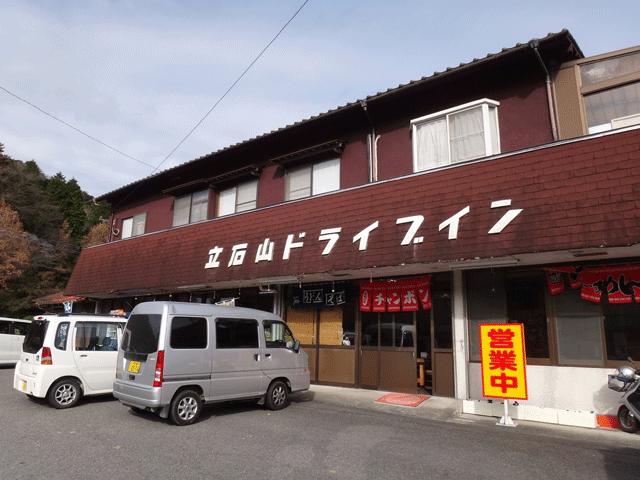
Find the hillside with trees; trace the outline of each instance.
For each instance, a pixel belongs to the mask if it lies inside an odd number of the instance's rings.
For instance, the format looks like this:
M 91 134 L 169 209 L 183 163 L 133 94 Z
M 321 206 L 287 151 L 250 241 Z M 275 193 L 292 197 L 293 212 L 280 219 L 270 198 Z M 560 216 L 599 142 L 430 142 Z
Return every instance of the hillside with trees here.
M 4 155 L 4 147 L 0 142 L 0 316 L 25 317 L 39 312 L 34 304 L 37 298 L 63 291 L 82 247 L 94 245 L 106 242 L 107 224 L 99 219 L 108 217 L 110 207 L 106 204 L 95 204 L 91 196 L 83 192 L 75 179 L 68 180 L 60 173 L 48 178 L 33 160 L 24 162 Z

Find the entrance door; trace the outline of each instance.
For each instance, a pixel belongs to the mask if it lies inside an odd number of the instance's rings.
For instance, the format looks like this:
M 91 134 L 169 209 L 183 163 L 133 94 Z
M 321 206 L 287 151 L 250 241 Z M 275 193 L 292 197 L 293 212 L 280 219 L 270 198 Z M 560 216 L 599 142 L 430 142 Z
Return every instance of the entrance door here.
M 432 370 L 433 376 L 432 381 L 433 387 L 432 394 L 437 396 L 450 397 L 455 397 L 454 384 L 454 376 L 453 353 L 452 328 L 451 295 L 447 292 L 439 292 L 435 291 L 433 295 L 433 306 L 431 310 L 432 346 Z
M 399 392 L 416 393 L 415 324 L 415 312 L 386 312 L 382 313 L 362 312 L 360 326 L 360 338 L 359 386 L 363 388 L 371 388 Z

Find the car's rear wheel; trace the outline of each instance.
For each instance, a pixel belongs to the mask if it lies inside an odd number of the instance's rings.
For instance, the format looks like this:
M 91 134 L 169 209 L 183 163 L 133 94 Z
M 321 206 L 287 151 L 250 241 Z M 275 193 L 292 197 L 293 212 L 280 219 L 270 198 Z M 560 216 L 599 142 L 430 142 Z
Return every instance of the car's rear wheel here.
M 79 382 L 73 379 L 63 379 L 58 381 L 53 385 L 48 394 L 47 399 L 51 406 L 57 409 L 61 409 L 70 408 L 76 405 L 82 396 L 82 393 Z
M 279 410 L 283 408 L 287 405 L 288 398 L 288 391 L 287 387 L 284 382 L 278 380 L 272 383 L 269 387 L 266 394 L 266 405 L 268 409 L 273 410 Z
M 202 408 L 202 401 L 199 394 L 195 391 L 191 390 L 184 390 L 176 395 L 172 401 L 170 409 L 170 416 L 172 421 L 176 424 L 181 426 L 188 425 L 195 423 L 201 414 Z

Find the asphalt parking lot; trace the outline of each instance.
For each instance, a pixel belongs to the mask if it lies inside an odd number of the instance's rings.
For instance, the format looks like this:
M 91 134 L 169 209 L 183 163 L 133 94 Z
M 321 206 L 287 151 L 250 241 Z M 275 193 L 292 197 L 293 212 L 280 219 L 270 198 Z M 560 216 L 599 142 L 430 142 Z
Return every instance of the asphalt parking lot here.
M 32 400 L 12 388 L 13 368 L 0 368 L 0 428 L 3 433 L 0 442 L 0 471 L 3 480 L 43 478 L 52 479 L 242 478 L 369 479 L 413 478 L 524 479 L 637 479 L 640 468 L 640 435 L 629 435 L 619 431 L 603 431 L 522 423 L 516 428 L 496 427 L 494 418 L 461 415 L 451 403 L 431 398 L 418 409 L 375 403 L 380 392 L 313 386 L 309 392 L 292 395 L 288 408 L 273 412 L 249 402 L 224 403 L 206 406 L 200 421 L 192 426 L 178 427 L 152 413 L 136 414 L 109 395 L 84 398 L 74 409 L 54 410 L 43 400 Z

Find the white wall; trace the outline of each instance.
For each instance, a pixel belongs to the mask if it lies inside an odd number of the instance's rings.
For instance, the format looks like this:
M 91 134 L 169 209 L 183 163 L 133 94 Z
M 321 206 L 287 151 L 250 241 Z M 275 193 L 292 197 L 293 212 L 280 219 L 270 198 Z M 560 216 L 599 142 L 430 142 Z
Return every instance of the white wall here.
M 615 369 L 544 366 L 527 365 L 526 369 L 527 381 L 528 401 L 517 400 L 519 404 L 563 410 L 575 410 L 587 412 L 593 412 L 598 415 L 616 415 L 622 393 L 616 392 L 608 388 L 608 375 L 613 373 Z M 470 363 L 468 368 L 469 380 L 470 400 L 483 400 L 482 391 L 480 363 Z

